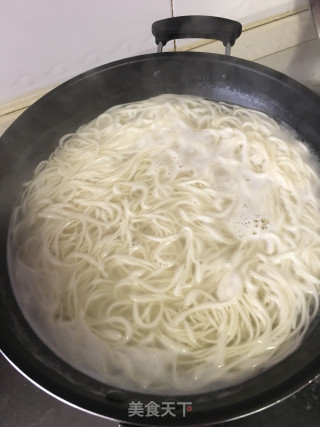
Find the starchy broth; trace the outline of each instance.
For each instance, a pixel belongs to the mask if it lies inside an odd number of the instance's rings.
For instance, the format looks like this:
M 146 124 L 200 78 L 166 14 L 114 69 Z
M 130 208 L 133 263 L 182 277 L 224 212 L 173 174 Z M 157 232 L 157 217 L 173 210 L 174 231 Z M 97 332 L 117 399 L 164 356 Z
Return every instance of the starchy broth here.
M 145 101 L 113 107 L 75 132 L 62 138 L 56 151 L 35 169 L 33 178 L 26 184 L 11 219 L 9 243 L 9 268 L 14 291 L 21 310 L 37 334 L 58 355 L 76 368 L 100 380 L 129 389 L 168 394 L 212 390 L 241 381 L 282 360 L 299 346 L 318 310 L 320 282 L 320 180 L 311 150 L 289 129 L 262 113 L 201 98 L 175 95 L 162 95 Z

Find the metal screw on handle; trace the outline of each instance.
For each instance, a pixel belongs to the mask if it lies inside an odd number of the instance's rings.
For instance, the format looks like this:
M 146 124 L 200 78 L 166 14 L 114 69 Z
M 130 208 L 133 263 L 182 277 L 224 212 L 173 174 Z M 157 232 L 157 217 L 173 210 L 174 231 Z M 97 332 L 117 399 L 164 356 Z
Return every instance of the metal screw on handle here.
M 157 53 L 161 53 L 163 49 L 163 43 L 160 41 L 157 45 Z
M 225 55 L 230 56 L 231 54 L 231 43 L 229 42 L 227 42 L 225 48 Z

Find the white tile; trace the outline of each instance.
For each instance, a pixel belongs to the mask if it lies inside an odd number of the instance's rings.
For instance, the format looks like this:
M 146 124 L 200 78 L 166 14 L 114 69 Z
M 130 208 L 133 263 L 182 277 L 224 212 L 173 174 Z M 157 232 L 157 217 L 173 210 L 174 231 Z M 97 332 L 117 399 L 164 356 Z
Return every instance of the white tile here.
M 256 60 L 298 45 L 317 38 L 317 34 L 313 24 L 311 15 L 308 11 L 304 11 L 250 29 L 243 32 L 231 50 L 231 55 L 245 59 L 252 60 Z M 212 42 L 191 50 L 203 52 L 223 54 L 225 49 L 221 42 Z
M 171 0 L 154 1 L 146 0 L 74 0 L 29 0 L 25 2 L 18 0 L 3 0 L 1 10 L 0 47 L 2 63 L 0 74 L 0 102 L 20 96 L 65 80 L 79 73 L 108 62 L 135 55 L 154 52 L 156 48 L 151 31 L 151 25 L 155 20 L 171 17 Z
M 248 0 L 229 0 L 225 1 L 217 0 L 173 0 L 174 16 L 189 15 L 205 15 L 218 16 L 239 21 L 243 24 L 247 24 L 253 22 L 272 16 L 278 15 L 290 11 L 308 8 L 308 0 L 270 0 L 266 1 Z
M 305 85 L 320 95 L 320 40 L 316 39 L 282 51 L 272 55 L 267 56 L 256 61 L 261 64 L 277 70 L 291 77 Z
M 247 0 L 229 0 L 225 1 L 217 0 L 173 0 L 173 11 L 175 16 L 190 15 L 203 15 L 216 16 L 239 21 L 242 25 L 246 25 L 254 23 L 258 23 L 269 18 L 294 11 L 309 9 L 309 5 L 308 0 L 271 0 L 267 1 Z M 187 40 L 177 40 L 176 45 L 181 48 L 187 43 L 196 41 L 196 39 Z

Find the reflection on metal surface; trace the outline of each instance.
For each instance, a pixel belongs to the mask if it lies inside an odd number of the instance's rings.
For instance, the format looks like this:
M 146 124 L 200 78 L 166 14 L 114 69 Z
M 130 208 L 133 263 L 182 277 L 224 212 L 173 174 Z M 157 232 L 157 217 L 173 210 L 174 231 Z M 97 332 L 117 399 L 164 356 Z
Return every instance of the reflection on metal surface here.
M 157 53 L 161 53 L 163 49 L 163 43 L 160 41 L 157 45 Z
M 230 42 L 227 42 L 225 46 L 225 55 L 230 56 L 231 52 L 231 46 Z
M 320 39 L 320 0 L 309 0 L 310 4 L 310 8 L 313 18 L 315 25 L 319 37 Z

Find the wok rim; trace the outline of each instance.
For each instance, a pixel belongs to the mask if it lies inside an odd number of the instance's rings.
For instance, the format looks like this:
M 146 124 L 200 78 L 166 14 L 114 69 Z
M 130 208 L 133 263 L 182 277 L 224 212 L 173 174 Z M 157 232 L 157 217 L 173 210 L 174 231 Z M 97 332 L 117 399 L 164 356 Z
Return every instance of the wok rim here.
M 116 69 L 120 67 L 125 67 L 133 63 L 149 61 L 155 58 L 162 60 L 173 57 L 186 62 L 196 58 L 208 58 L 227 63 L 232 63 L 239 67 L 249 68 L 258 73 L 267 74 L 269 78 L 278 80 L 298 93 L 303 93 L 320 107 L 320 97 L 298 82 L 284 74 L 259 64 L 237 58 L 221 55 L 196 52 L 169 52 L 167 53 L 142 55 L 128 58 L 102 65 L 72 78 L 52 90 L 37 101 L 12 124 L 5 132 L 0 139 L 0 153 L 2 145 L 11 134 L 12 130 L 24 120 L 28 120 L 29 115 L 33 115 L 33 111 L 65 89 L 106 70 Z M 235 409 L 233 414 L 227 406 L 228 417 L 222 414 L 216 419 L 209 419 L 210 409 L 206 415 L 201 411 L 201 419 L 207 419 L 203 425 L 238 419 L 261 411 L 285 399 L 306 386 L 320 374 L 320 350 L 318 355 L 314 358 L 311 364 L 299 371 L 285 383 L 284 389 L 277 387 L 276 392 L 272 390 L 272 395 L 267 398 L 260 396 L 260 400 L 255 396 L 254 402 L 249 400 L 249 409 Z M 133 420 L 127 417 L 121 418 L 96 412 L 70 401 L 68 397 L 68 389 L 61 394 L 54 391 L 58 386 L 60 392 L 61 382 L 53 380 L 52 386 L 52 378 L 46 378 L 43 386 L 43 378 L 39 372 L 38 367 L 25 363 L 25 359 L 16 352 L 15 345 L 10 345 L 10 340 L 6 342 L 4 328 L 0 328 L 0 337 L 1 351 L 6 359 L 20 372 L 34 384 L 51 395 L 67 404 L 95 415 L 114 420 L 119 420 L 130 424 Z M 187 419 L 181 419 L 178 424 L 158 424 L 161 425 L 184 425 Z M 181 400 L 194 395 L 180 395 Z M 139 424 L 150 425 L 139 418 Z M 0 292 L 0 302 L 3 301 L 3 292 Z M 140 397 L 140 393 L 132 393 L 132 394 Z M 199 425 L 199 420 L 194 424 L 187 425 Z M 3 279 L 0 274 L 0 282 Z M 1 309 L 0 320 L 3 311 Z M 115 386 L 110 388 L 114 390 Z

